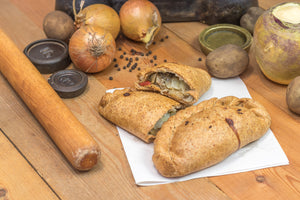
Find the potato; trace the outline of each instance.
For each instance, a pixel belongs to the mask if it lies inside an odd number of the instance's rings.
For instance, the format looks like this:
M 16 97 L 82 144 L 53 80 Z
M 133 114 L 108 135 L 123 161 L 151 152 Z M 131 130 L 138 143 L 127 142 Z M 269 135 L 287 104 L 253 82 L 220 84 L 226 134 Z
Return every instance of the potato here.
M 247 67 L 249 63 L 249 57 L 247 52 L 239 46 L 231 44 L 227 44 L 220 47 L 216 49 L 209 53 L 206 59 L 206 65 L 209 73 L 213 76 L 219 78 L 229 78 L 237 76 L 244 72 Z
M 286 100 L 288 107 L 291 111 L 295 113 L 300 114 L 300 76 L 298 76 L 292 80 L 289 84 L 286 91 Z
M 256 22 L 258 18 L 265 10 L 263 8 L 257 7 L 250 7 L 245 14 L 241 17 L 240 22 L 240 26 L 246 29 L 252 34 L 253 34 L 254 27 Z
M 51 38 L 60 40 L 64 41 L 68 43 L 70 38 L 74 32 L 75 30 L 74 22 L 72 18 L 67 14 L 61 11 L 53 11 L 49 13 L 48 13 L 44 19 L 43 22 L 43 28 L 44 32 L 48 38 Z

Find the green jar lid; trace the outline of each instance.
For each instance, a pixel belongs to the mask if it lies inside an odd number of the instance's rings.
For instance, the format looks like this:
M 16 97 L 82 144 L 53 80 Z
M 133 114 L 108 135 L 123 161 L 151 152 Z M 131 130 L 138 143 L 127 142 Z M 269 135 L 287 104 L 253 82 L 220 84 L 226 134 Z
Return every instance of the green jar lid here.
M 240 46 L 245 50 L 248 51 L 252 43 L 252 36 L 250 32 L 244 28 L 236 25 L 230 24 L 217 24 L 210 26 L 203 31 L 201 33 L 199 37 L 200 46 L 202 51 L 205 55 L 207 55 L 212 51 L 217 48 L 227 44 L 234 44 Z

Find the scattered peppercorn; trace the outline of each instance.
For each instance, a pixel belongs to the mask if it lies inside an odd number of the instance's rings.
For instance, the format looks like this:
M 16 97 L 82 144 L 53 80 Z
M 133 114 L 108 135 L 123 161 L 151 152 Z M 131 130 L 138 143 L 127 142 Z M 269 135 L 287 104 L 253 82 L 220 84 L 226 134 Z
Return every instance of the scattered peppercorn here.
M 163 37 L 162 39 L 160 39 L 161 42 L 165 42 L 164 41 Z
M 164 37 L 167 39 L 170 37 L 167 35 Z
M 137 67 L 137 63 L 134 63 L 131 68 L 131 69 L 135 69 Z
M 133 60 L 133 58 L 130 58 L 129 61 L 132 62 Z
M 121 71 L 121 69 L 119 68 L 116 70 Z
M 166 58 L 164 61 L 165 62 L 167 62 Z
M 118 60 L 115 58 L 114 57 L 113 62 L 116 62 Z
M 155 54 L 153 57 L 154 60 L 157 60 L 157 56 Z
M 117 49 L 120 51 L 123 49 L 120 47 Z
M 151 44 L 155 45 L 157 43 L 155 41 Z
M 123 55 L 126 55 L 126 52 L 124 50 Z
M 115 64 L 114 67 L 118 67 L 118 64 Z
M 148 50 L 148 54 L 151 55 L 152 53 L 151 49 L 149 52 Z
M 137 57 L 135 57 L 135 60 L 138 61 L 140 59 Z
M 200 57 L 199 56 L 198 61 L 202 61 L 202 58 Z
M 113 76 L 112 78 L 110 75 L 109 80 L 113 80 Z
M 157 66 L 156 62 L 154 65 L 155 66 Z
M 151 58 L 150 63 L 153 63 L 153 60 Z
M 126 61 L 130 60 L 127 58 L 129 57 L 124 58 L 126 59 Z
M 123 66 L 123 69 L 126 69 L 126 66 Z
M 122 60 L 124 56 L 122 55 L 120 55 L 120 57 Z
M 129 68 L 129 72 L 132 72 L 131 68 L 130 70 Z
M 142 70 L 140 69 L 142 68 L 138 67 L 138 71 Z

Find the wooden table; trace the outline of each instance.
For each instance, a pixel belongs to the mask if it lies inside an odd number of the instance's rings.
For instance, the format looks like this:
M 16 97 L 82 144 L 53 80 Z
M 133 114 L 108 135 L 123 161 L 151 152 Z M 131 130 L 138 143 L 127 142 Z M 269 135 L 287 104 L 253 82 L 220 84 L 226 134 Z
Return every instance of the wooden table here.
M 292 113 L 288 110 L 285 99 L 286 86 L 276 84 L 265 78 L 259 69 L 250 50 L 250 64 L 247 70 L 240 76 L 245 83 L 252 97 L 263 104 L 269 112 L 272 118 L 272 124 L 271 128 L 290 161 L 290 165 L 264 169 L 229 175 L 198 179 L 182 182 L 146 187 L 139 187 L 135 183 L 120 140 L 115 127 L 100 116 L 97 112 L 97 106 L 106 89 L 117 87 L 133 86 L 137 71 L 129 72 L 125 70 L 117 71 L 113 65 L 103 72 L 89 76 L 89 85 L 84 94 L 76 98 L 63 100 L 70 109 L 96 140 L 102 151 L 101 162 L 90 171 L 82 173 L 73 169 L 23 102 L 3 76 L 0 74 L 0 152 L 0 199 L 20 199 L 24 200 L 59 199 L 67 200 L 108 199 L 153 199 L 157 200 L 174 199 L 279 199 L 287 200 L 300 199 L 300 116 Z M 1 0 L 0 26 L 12 39 L 21 51 L 31 42 L 45 37 L 42 28 L 42 21 L 45 15 L 54 9 L 55 0 Z M 165 59 L 205 69 L 205 55 L 201 52 L 197 39 L 199 34 L 207 25 L 195 22 L 187 23 L 172 23 L 164 24 L 163 28 L 157 38 L 157 44 L 151 47 L 152 52 L 158 56 L 158 63 Z M 122 52 L 117 52 L 116 57 L 124 51 L 129 51 L 133 47 L 146 52 L 143 45 L 132 42 L 120 37 L 117 41 L 117 46 L 122 48 Z M 260 6 L 266 8 L 284 1 L 278 0 L 259 0 Z M 148 59 L 140 60 L 140 65 L 151 64 Z M 170 37 L 163 42 L 158 41 L 166 35 Z M 120 61 L 119 65 L 124 65 L 125 61 Z M 197 61 L 200 56 L 203 61 Z M 111 75 L 114 80 L 108 80 Z M 44 75 L 46 79 L 50 75 Z

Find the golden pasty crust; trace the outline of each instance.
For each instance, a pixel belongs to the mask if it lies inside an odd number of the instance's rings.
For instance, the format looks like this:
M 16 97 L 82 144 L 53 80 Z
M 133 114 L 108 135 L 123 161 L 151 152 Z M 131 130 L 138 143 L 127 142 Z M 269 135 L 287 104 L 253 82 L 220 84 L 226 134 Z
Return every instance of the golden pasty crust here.
M 143 71 L 142 71 L 137 75 L 138 81 L 134 84 L 137 90 L 153 91 L 158 92 L 173 99 L 186 105 L 192 105 L 210 88 L 211 84 L 211 78 L 209 74 L 204 70 L 197 68 L 185 65 L 174 63 L 163 63 L 163 64 L 149 68 L 147 68 Z M 155 73 L 160 73 L 160 74 L 164 73 L 165 75 L 170 74 L 176 76 L 179 80 L 183 80 L 188 87 L 183 92 L 179 92 L 177 88 L 173 90 L 169 88 L 163 88 L 158 84 L 153 83 L 149 84 L 145 84 L 145 82 L 149 82 L 150 76 Z
M 211 166 L 225 159 L 231 154 L 247 144 L 260 138 L 267 132 L 271 124 L 271 120 L 270 116 L 264 107 L 253 99 L 245 98 L 240 99 L 232 96 L 228 96 L 220 99 L 214 98 L 204 101 L 197 105 L 189 107 L 178 112 L 165 123 L 157 134 L 154 144 L 154 148 L 153 163 L 161 175 L 168 177 L 177 177 L 186 175 Z
M 179 102 L 161 95 L 157 93 L 140 91 L 136 91 L 133 89 L 124 89 L 122 90 L 116 90 L 112 93 L 106 93 L 102 98 L 99 105 L 98 110 L 102 116 L 116 125 L 126 130 L 144 141 L 148 143 L 153 142 L 155 135 L 148 134 L 155 125 L 158 120 L 171 109 L 179 109 L 183 106 Z

